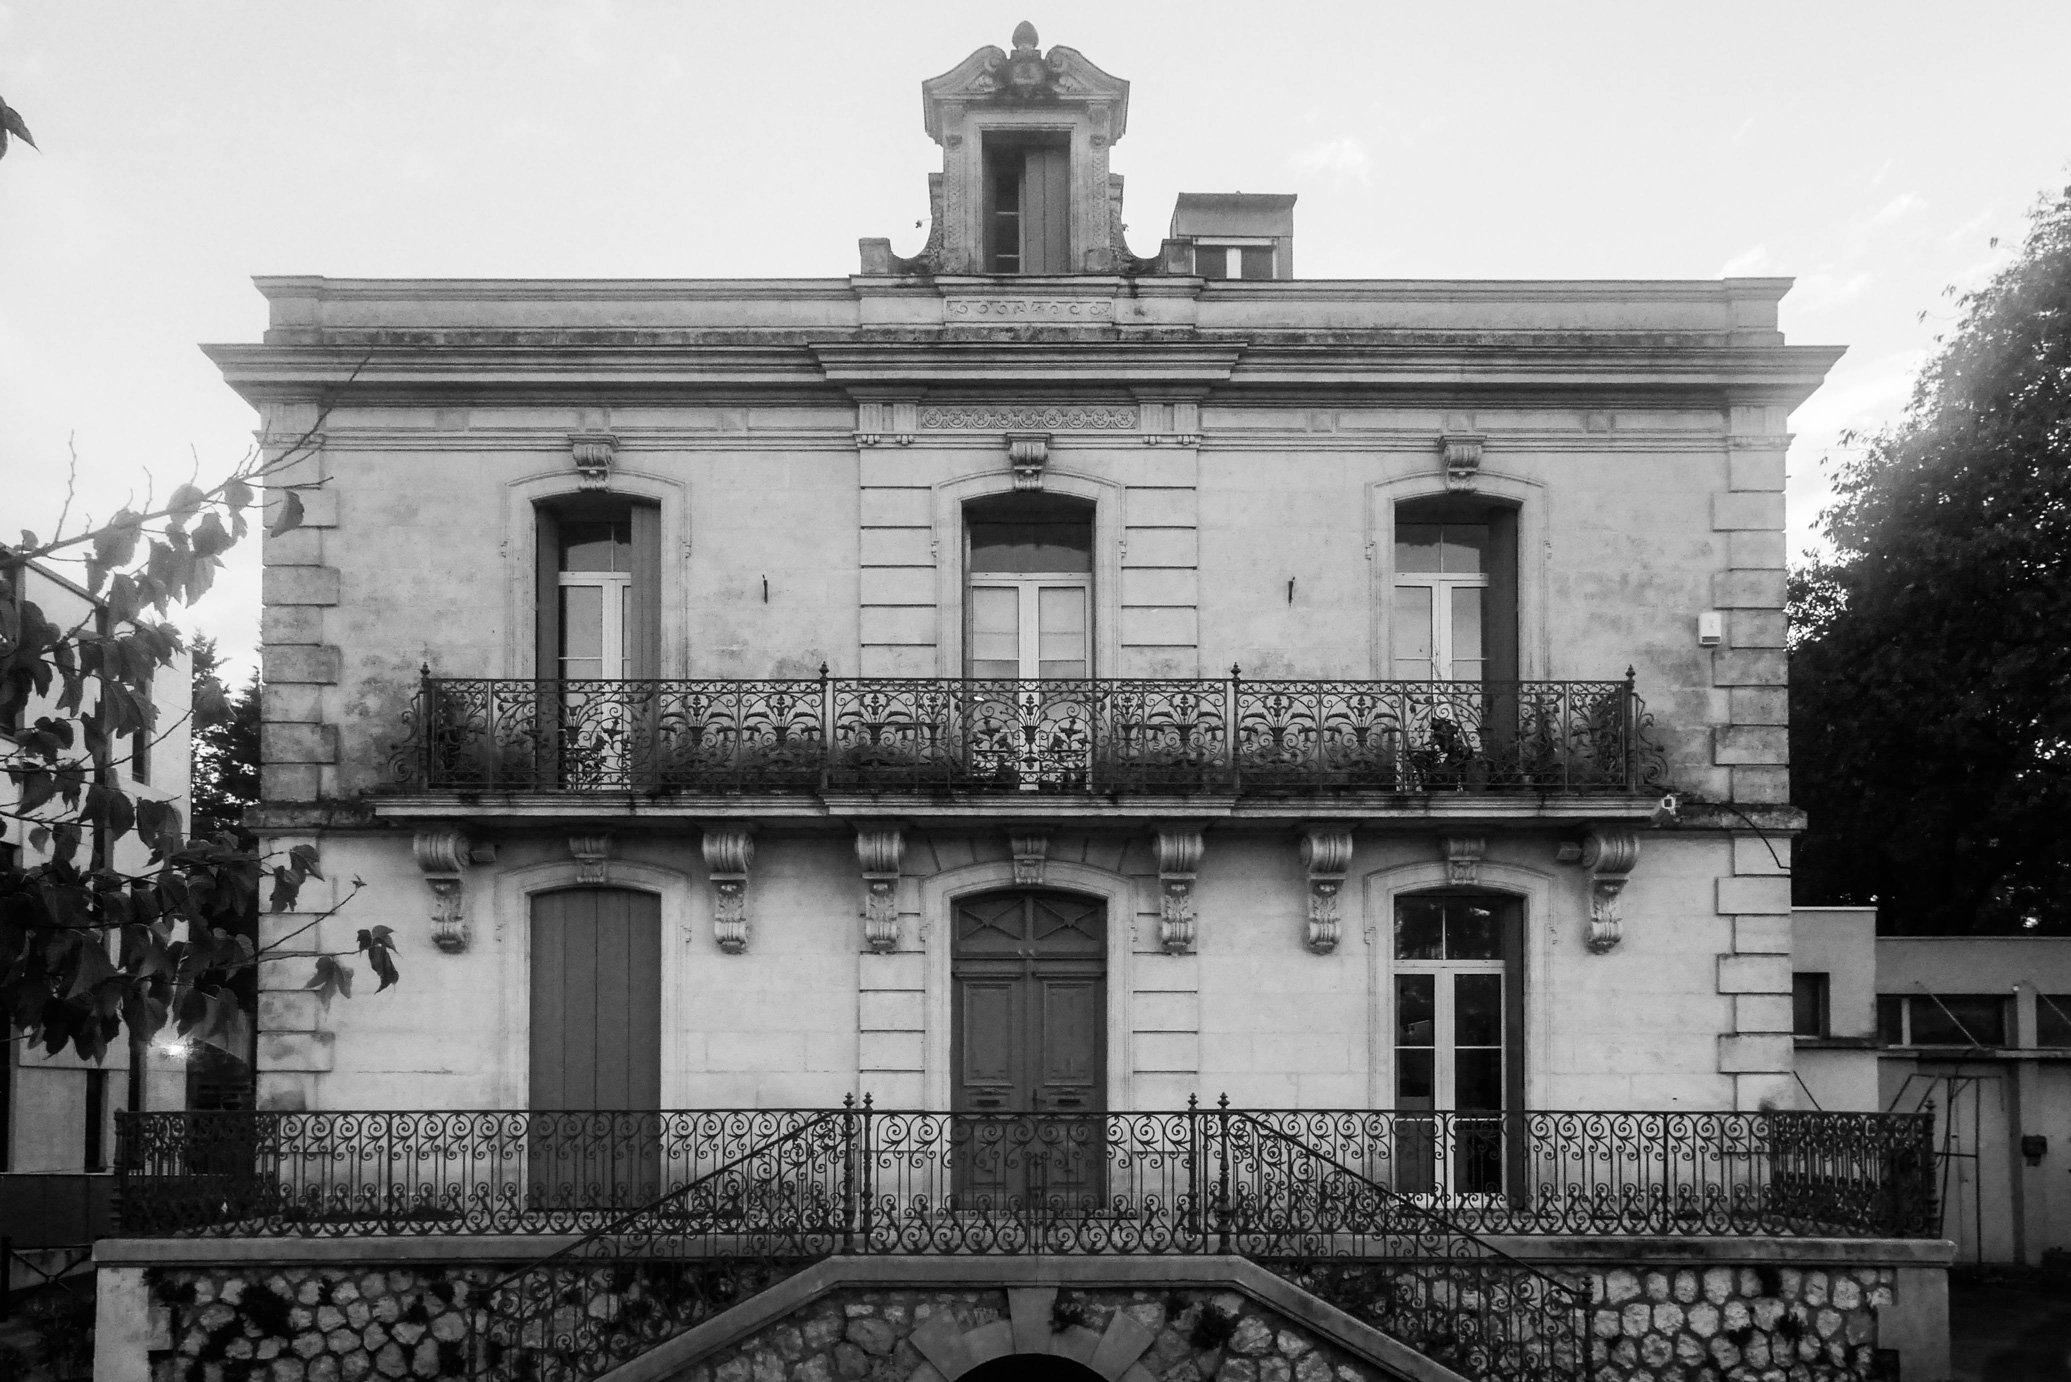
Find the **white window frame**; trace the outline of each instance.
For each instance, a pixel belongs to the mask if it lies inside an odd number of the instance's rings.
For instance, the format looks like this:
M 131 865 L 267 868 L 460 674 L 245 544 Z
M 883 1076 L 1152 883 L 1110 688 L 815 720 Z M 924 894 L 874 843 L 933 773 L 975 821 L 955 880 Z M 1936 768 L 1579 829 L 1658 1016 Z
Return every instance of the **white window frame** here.
M 562 592 L 574 588 L 600 588 L 601 622 L 600 658 L 603 670 L 597 680 L 625 680 L 628 672 L 628 651 L 625 625 L 632 576 L 630 572 L 562 571 L 557 582 Z M 566 654 L 557 654 L 555 673 L 557 680 L 588 680 L 592 678 L 569 678 L 566 674 Z M 560 617 L 562 642 L 567 642 L 567 607 L 564 595 Z
M 1508 990 L 1509 970 L 1503 960 L 1405 960 L 1397 957 L 1392 972 L 1398 977 L 1428 974 L 1445 978 L 1445 983 L 1434 980 L 1433 1045 L 1433 1112 L 1456 1112 L 1456 1071 L 1454 986 L 1450 977 L 1465 974 L 1495 974 Z M 1505 991 L 1500 1009 L 1501 1027 L 1498 1047 L 1501 1063 L 1499 1088 L 1507 1092 L 1511 1075 L 1511 994 Z M 1393 1044 L 1398 1051 L 1428 1049 L 1400 1046 L 1398 1024 Z M 1399 1064 L 1395 1076 L 1399 1081 Z
M 1396 572 L 1395 589 L 1411 586 L 1431 589 L 1431 681 L 1467 680 L 1480 683 L 1485 677 L 1459 678 L 1454 676 L 1452 600 L 1454 590 L 1475 589 L 1485 592 L 1491 587 L 1488 573 Z M 1483 600 L 1483 654 L 1479 660 L 1486 671 L 1488 606 L 1485 594 Z M 1391 610 L 1391 640 L 1400 637 L 1399 604 Z M 1390 647 L 1390 660 L 1395 661 L 1394 648 Z
M 1226 253 L 1224 279 L 1243 281 L 1241 271 L 1241 250 L 1245 248 L 1267 248 L 1272 256 L 1268 280 L 1277 276 L 1277 240 L 1273 237 L 1218 236 L 1194 240 L 1195 272 L 1199 274 L 1202 254 L 1220 251 Z
M 1039 592 L 1044 589 L 1076 589 L 1081 599 L 1084 679 L 1095 677 L 1093 616 L 1090 573 L 971 573 L 965 586 L 968 593 L 983 588 L 1019 590 L 1017 672 L 1014 680 L 1040 681 Z M 970 653 L 975 631 L 971 626 L 976 602 L 966 593 L 965 676 L 973 676 L 972 666 L 976 659 Z

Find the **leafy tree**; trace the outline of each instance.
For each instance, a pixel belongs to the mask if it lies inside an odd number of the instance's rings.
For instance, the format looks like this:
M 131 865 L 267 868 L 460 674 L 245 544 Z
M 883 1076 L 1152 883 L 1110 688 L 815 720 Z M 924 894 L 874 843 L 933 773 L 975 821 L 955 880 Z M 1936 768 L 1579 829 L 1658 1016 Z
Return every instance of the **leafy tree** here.
M 223 691 L 217 676 L 221 663 L 214 639 L 197 638 L 190 652 L 192 688 L 197 711 L 192 731 L 193 761 L 190 831 L 211 837 L 228 831 L 244 849 L 256 846 L 256 838 L 241 823 L 243 812 L 260 800 L 261 680 L 255 667 L 244 686 L 228 700 L 227 714 L 212 718 L 200 710 Z
M 0 770 L 13 789 L 12 800 L 0 799 L 0 818 L 47 860 L 31 864 L 20 854 L 0 862 L 0 1012 L 28 1040 L 98 1060 L 126 1028 L 134 1040 L 149 1039 L 165 1028 L 242 1056 L 250 1030 L 233 982 L 261 958 L 252 938 L 262 890 L 273 912 L 292 910 L 304 883 L 321 876 L 317 852 L 304 844 L 278 857 L 263 856 L 229 832 L 188 835 L 174 806 L 123 791 L 115 766 L 139 737 L 161 735 L 148 688 L 153 673 L 170 665 L 183 643 L 167 614 L 207 592 L 224 552 L 246 535 L 260 480 L 306 454 L 323 422 L 317 424 L 271 462 L 254 452 L 213 488 L 183 483 L 163 502 L 123 507 L 107 520 L 66 532 L 70 501 L 49 541 L 25 531 L 16 547 L 0 548 L 0 719 L 20 721 L 12 742 L 0 741 Z M 106 617 L 63 626 L 25 596 L 24 577 L 30 564 L 82 566 L 85 588 L 105 601 Z M 363 954 L 385 988 L 397 979 L 388 927 L 360 930 L 354 950 L 320 956 L 311 986 L 328 999 L 351 985 L 344 958 Z M 206 674 L 194 700 L 205 725 L 232 715 L 219 680 Z M 114 844 L 132 833 L 148 848 L 149 865 L 133 874 L 114 867 Z M 301 522 L 301 497 L 287 486 L 270 530 L 283 533 Z
M 1961 318 L 1919 380 L 1903 421 L 1863 441 L 1861 455 L 1839 467 L 1836 499 L 1822 519 L 1837 555 L 1798 572 L 1793 582 L 1792 731 L 1795 795 L 1811 816 L 1793 871 L 1800 902 L 1877 904 L 1882 928 L 1893 933 L 2071 933 L 2071 576 L 2071 188 L 2038 206 L 2018 260 L 1983 288 L 1960 297 Z

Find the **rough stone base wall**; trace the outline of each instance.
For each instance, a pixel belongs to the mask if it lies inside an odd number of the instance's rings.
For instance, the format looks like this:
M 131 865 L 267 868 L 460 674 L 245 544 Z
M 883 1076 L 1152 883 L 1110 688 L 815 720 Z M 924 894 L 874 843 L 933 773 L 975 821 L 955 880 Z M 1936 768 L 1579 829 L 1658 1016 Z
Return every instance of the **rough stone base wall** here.
M 1767 1267 L 1724 1267 L 1591 1271 L 1590 1382 L 1869 1382 L 1877 1376 L 1875 1307 L 1892 1304 L 1894 1272 L 1888 1268 L 1813 1270 Z

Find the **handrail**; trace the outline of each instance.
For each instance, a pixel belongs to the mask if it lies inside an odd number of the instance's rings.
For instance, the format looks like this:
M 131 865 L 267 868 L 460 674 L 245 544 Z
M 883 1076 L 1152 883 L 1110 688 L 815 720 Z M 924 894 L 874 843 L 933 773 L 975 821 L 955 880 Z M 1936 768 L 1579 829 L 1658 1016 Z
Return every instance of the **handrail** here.
M 1290 792 L 1607 794 L 1658 791 L 1667 768 L 1630 668 L 1623 680 L 1526 682 L 1245 679 L 1234 671 L 1227 679 L 1121 679 L 843 678 L 578 680 L 423 677 L 392 762 L 393 789 L 589 793 L 886 791 L 1281 794 Z

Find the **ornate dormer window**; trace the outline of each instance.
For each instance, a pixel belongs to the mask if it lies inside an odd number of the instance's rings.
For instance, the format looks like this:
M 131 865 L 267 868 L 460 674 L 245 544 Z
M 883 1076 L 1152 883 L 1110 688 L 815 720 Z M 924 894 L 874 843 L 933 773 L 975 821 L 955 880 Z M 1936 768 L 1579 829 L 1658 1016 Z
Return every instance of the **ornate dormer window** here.
M 1120 231 L 1120 181 L 1108 172 L 1109 149 L 1126 130 L 1129 83 L 1107 74 L 1070 47 L 1041 50 L 1035 27 L 1024 21 L 1014 32 L 1011 53 L 994 46 L 982 47 L 948 72 L 922 83 L 926 129 L 943 150 L 943 170 L 930 178 L 934 223 L 923 253 L 909 260 L 890 257 L 884 241 L 864 241 L 866 272 L 961 274 L 1107 274 L 1146 271 L 1156 263 L 1129 255 Z

